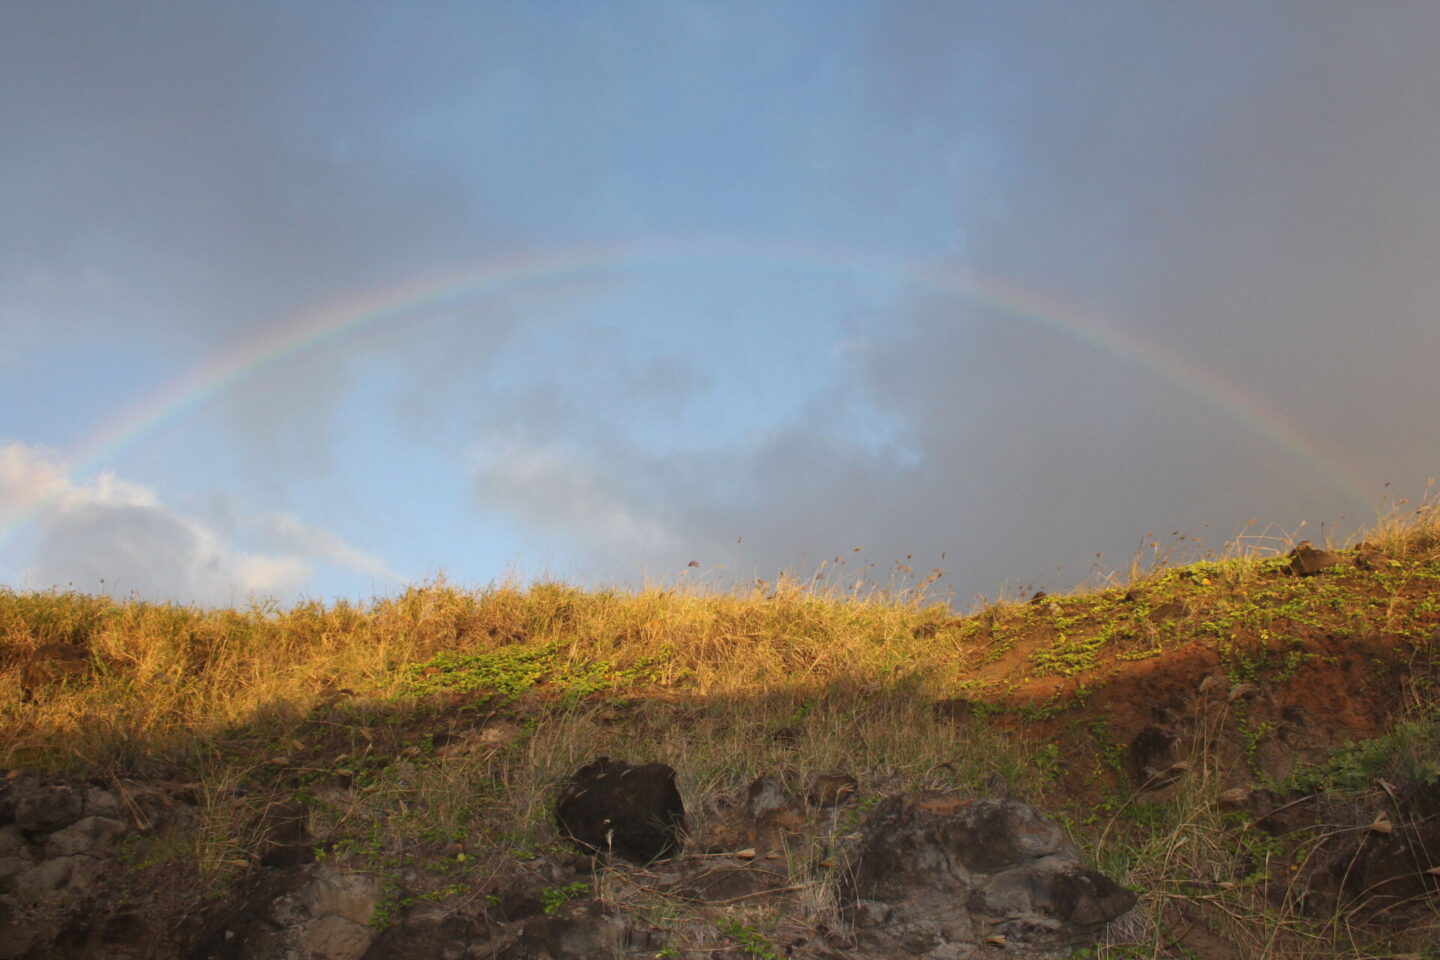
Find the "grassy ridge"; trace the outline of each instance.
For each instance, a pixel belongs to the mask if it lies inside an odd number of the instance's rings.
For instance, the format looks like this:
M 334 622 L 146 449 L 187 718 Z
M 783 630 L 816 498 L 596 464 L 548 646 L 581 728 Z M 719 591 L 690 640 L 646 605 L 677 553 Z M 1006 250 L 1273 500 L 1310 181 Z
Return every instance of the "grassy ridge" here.
M 1384 782 L 1439 780 L 1434 655 L 1440 636 L 1440 520 L 1425 511 L 1385 522 L 1365 536 L 1384 562 L 1356 566 L 1357 552 L 1323 578 L 1288 578 L 1275 551 L 1243 551 L 1180 567 L 1136 570 L 1124 584 L 1031 602 L 989 603 L 963 616 L 915 591 L 859 595 L 783 578 L 740 595 L 679 588 L 589 592 L 554 583 L 463 590 L 438 581 L 362 605 L 346 603 L 207 609 L 53 592 L 0 591 L 0 766 L 85 776 L 156 778 L 196 785 L 206 827 L 178 849 L 155 837 L 132 854 L 142 872 L 188 862 L 214 891 L 245 874 L 265 846 L 267 812 L 293 803 L 303 806 L 318 851 L 388 878 L 381 926 L 418 901 L 448 903 L 482 889 L 557 842 L 546 811 L 558 782 L 599 753 L 675 766 L 697 835 L 718 824 L 725 801 L 761 772 L 776 775 L 799 797 L 817 774 L 854 774 L 860 799 L 832 827 L 836 836 L 853 829 L 873 800 L 897 790 L 951 789 L 1020 794 L 1065 818 L 1101 868 L 1144 893 L 1141 914 L 1109 956 L 1174 956 L 1178 914 L 1202 916 L 1246 957 L 1367 956 L 1355 916 L 1339 908 L 1319 919 L 1284 905 L 1286 877 L 1303 874 L 1316 846 L 1265 837 L 1219 803 L 1227 781 L 1198 744 L 1192 774 L 1160 804 L 1127 788 L 1095 704 L 1136 669 L 1198 647 L 1213 651 L 1232 684 L 1285 683 L 1333 637 L 1383 643 L 1409 664 L 1401 718 L 1387 733 L 1269 786 L 1363 799 Z M 817 863 L 828 862 L 820 838 L 786 852 L 795 900 L 783 917 L 748 917 L 746 923 L 834 922 L 834 885 Z M 628 876 L 600 873 L 595 892 L 627 909 L 672 918 L 691 914 Z M 1069 756 L 1060 733 L 1037 740 L 1026 731 L 1062 728 L 1096 737 L 1080 756 Z M 49 676 L 35 666 L 58 649 L 78 668 Z M 961 722 L 934 708 L 949 697 L 969 703 Z
M 744 596 L 652 589 L 636 593 L 584 592 L 555 583 L 466 591 L 437 582 L 362 606 L 345 603 L 212 610 L 57 592 L 24 594 L 0 588 L 0 668 L 9 674 L 0 761 L 50 765 L 70 759 L 82 767 L 125 771 L 138 752 L 180 763 L 195 739 L 280 708 L 300 713 L 339 697 L 379 700 L 495 684 L 508 690 L 528 668 L 543 693 L 681 692 L 708 697 L 845 682 L 871 684 L 924 675 L 958 676 L 953 649 L 935 643 L 952 618 L 945 607 L 829 597 L 783 581 L 773 591 Z M 90 674 L 25 697 L 22 671 L 28 657 L 55 644 L 68 645 L 88 657 Z

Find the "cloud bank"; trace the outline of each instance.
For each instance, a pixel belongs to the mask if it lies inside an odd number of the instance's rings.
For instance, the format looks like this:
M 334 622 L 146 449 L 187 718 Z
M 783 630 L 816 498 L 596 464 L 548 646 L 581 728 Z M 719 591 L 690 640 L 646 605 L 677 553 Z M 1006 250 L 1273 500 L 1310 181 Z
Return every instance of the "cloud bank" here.
M 1438 468 L 1440 193 L 1437 189 L 1440 11 L 1434 4 L 1069 2 L 536 5 L 243 4 L 155 3 L 11 4 L 0 15 L 0 256 L 0 436 L 22 446 L 25 476 L 58 469 L 64 491 L 9 562 L 28 577 L 220 596 L 308 582 L 391 583 L 391 568 L 436 570 L 479 583 L 544 549 L 566 575 L 627 581 L 701 564 L 736 579 L 814 565 L 859 546 L 878 565 L 943 566 L 962 600 L 1015 579 L 1063 589 L 1099 566 L 1124 568 L 1148 531 L 1182 531 L 1218 548 L 1252 518 L 1286 533 L 1330 523 L 1341 537 L 1371 520 L 1388 481 L 1412 495 Z M 73 481 L 36 451 L 67 446 L 116 406 L 325 305 L 355 302 L 464 265 L 573 260 L 575 251 L 633 248 L 671 253 L 554 273 L 396 316 L 259 371 L 106 463 L 116 479 Z M 911 280 L 929 270 L 1000 281 L 1047 297 L 1052 315 L 1025 315 Z M 1208 397 L 1072 328 L 1079 316 L 1179 357 L 1214 393 Z M 1286 431 L 1320 439 L 1321 464 L 1282 443 Z M 805 255 L 709 256 L 723 246 Z M 1243 385 L 1249 409 L 1238 417 L 1224 384 Z M 194 505 L 230 503 L 230 520 Z
M 70 480 L 64 463 L 48 452 L 13 443 L 0 446 L 0 510 L 42 499 L 45 503 L 36 521 L 23 567 L 13 573 L 13 582 L 43 589 L 53 585 L 114 595 L 230 606 L 268 598 L 295 599 L 312 579 L 315 561 L 329 562 L 392 584 L 403 581 L 377 558 L 350 545 L 332 533 L 307 526 L 292 515 L 272 514 L 256 518 L 253 526 L 270 550 L 244 549 L 219 528 L 164 504 L 152 489 L 105 472 L 83 483 Z

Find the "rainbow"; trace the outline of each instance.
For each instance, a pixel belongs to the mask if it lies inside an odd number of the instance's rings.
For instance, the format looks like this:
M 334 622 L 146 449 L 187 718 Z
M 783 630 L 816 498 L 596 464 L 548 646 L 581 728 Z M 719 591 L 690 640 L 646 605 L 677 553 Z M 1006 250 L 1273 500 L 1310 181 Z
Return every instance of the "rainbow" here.
M 441 306 L 484 298 L 511 288 L 638 267 L 703 266 L 758 266 L 857 274 L 904 282 L 995 311 L 1100 350 L 1161 378 L 1287 452 L 1298 463 L 1321 474 L 1359 506 L 1369 505 L 1368 486 L 1339 452 L 1295 426 L 1243 388 L 1201 368 L 1180 354 L 1121 330 L 1073 306 L 1017 284 L 900 259 L 805 245 L 709 240 L 704 241 L 613 245 L 497 257 L 315 307 L 281 321 L 262 334 L 172 380 L 100 424 L 66 454 L 69 476 L 83 476 L 103 466 L 114 455 L 259 372 L 357 333 Z M 64 476 L 0 514 L 0 544 L 62 495 L 70 480 Z

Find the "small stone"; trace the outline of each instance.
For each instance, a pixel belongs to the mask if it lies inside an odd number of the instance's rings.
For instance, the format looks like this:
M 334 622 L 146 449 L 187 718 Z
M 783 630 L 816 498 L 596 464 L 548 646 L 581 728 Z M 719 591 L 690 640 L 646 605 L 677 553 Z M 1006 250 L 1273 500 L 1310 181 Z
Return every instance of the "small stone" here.
M 321 917 L 308 923 L 300 940 L 304 956 L 313 960 L 359 960 L 368 949 L 374 937 L 373 929 L 334 914 Z
M 301 893 L 301 901 L 309 915 L 316 917 L 330 915 L 342 918 L 365 928 L 372 918 L 380 892 L 379 880 L 365 874 L 327 870 L 321 871 Z
M 96 816 L 81 819 L 70 826 L 51 834 L 45 842 L 45 850 L 50 856 L 59 857 L 78 855 L 99 856 L 109 851 L 115 840 L 127 832 L 127 825 L 117 820 Z
M 63 888 L 70 882 L 75 871 L 76 857 L 58 857 L 43 862 L 21 873 L 14 878 L 14 890 L 23 897 L 37 899 Z
M 1355 546 L 1354 565 L 1359 569 L 1368 571 L 1383 570 L 1392 565 L 1392 560 L 1376 547 L 1367 543 L 1362 543 Z
M 0 884 L 4 884 L 8 880 L 30 868 L 30 862 L 16 857 L 0 857 Z
M 1314 548 L 1310 541 L 1301 541 L 1289 555 L 1291 561 L 1288 570 L 1293 576 L 1313 576 L 1328 568 L 1338 565 L 1342 558 L 1337 552 Z
M 11 824 L 0 828 L 0 857 L 15 857 L 25 859 L 29 858 L 29 845 L 18 826 Z
M 598 957 L 619 956 L 623 952 L 632 927 L 625 917 L 611 912 L 598 902 L 588 900 L 568 903 L 555 913 L 535 918 L 527 922 L 519 937 L 520 957 L 548 956 L 552 960 L 591 960 Z
M 18 783 L 11 789 L 19 795 L 15 797 L 14 822 L 21 830 L 31 834 L 51 832 L 70 825 L 80 818 L 83 812 L 83 795 L 69 784 L 50 784 L 36 780 Z
M 114 819 L 120 819 L 122 815 L 122 806 L 119 797 L 114 793 L 99 787 L 92 786 L 86 790 L 84 796 L 83 809 L 85 816 L 96 816 Z
M 879 926 L 887 922 L 893 912 L 891 906 L 884 902 L 876 900 L 859 900 L 854 908 L 855 925 L 862 927 L 872 927 Z

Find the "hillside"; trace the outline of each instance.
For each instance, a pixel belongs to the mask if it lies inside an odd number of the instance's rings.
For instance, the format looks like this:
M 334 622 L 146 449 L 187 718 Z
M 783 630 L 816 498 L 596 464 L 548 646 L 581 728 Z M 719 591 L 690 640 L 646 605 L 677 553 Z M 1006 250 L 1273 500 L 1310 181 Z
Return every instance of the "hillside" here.
M 741 595 L 674 588 L 589 593 L 557 584 L 463 590 L 438 582 L 368 603 L 208 610 L 65 593 L 0 593 L 0 958 L 115 957 L 663 957 L 1090 956 L 1113 957 L 1433 957 L 1440 928 L 1440 522 L 1423 509 L 1331 550 L 1303 544 L 1139 571 L 1108 589 L 985 604 L 963 615 L 915 590 L 858 595 L 784 578 Z M 569 779 L 598 758 L 671 767 L 685 815 L 673 849 L 648 864 L 581 850 L 557 827 L 556 808 L 596 790 Z M 971 817 L 970 845 L 1055 835 L 1027 864 L 1079 858 L 1084 896 L 1039 894 L 1026 873 L 1027 928 L 995 886 L 1012 866 L 943 868 L 975 888 L 959 906 L 887 895 L 947 858 L 926 845 L 953 841 L 956 818 Z

